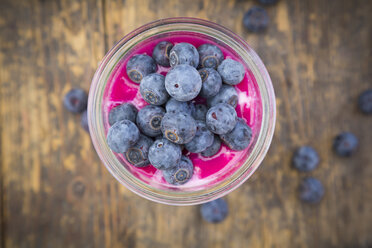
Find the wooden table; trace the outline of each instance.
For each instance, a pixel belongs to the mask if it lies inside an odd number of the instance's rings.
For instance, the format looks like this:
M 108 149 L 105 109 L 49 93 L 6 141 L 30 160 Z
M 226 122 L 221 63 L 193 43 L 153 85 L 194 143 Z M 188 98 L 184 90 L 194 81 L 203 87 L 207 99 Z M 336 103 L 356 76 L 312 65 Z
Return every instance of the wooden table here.
M 0 0 L 0 67 L 1 197 L 0 247 L 139 247 L 235 248 L 252 247 L 372 247 L 372 158 L 371 154 L 372 136 L 372 117 L 363 115 L 357 110 L 356 101 L 359 92 L 372 87 L 372 2 L 368 0 L 347 1 L 301 0 L 282 0 L 276 5 L 267 7 L 271 22 L 267 32 L 260 34 L 248 34 L 241 25 L 242 16 L 256 1 L 199 0 L 169 1 L 134 0 L 120 1 L 102 0 L 38 1 Z M 154 203 L 139 197 L 122 186 L 112 177 L 99 160 L 88 136 L 80 127 L 79 118 L 67 112 L 62 105 L 62 97 L 72 87 L 88 88 L 97 64 L 109 48 L 124 35 L 141 25 L 156 19 L 175 16 L 190 16 L 211 20 L 231 29 L 248 41 L 261 57 L 269 70 L 277 95 L 277 126 L 272 146 L 263 164 L 250 180 L 226 197 L 230 208 L 230 214 L 226 221 L 218 225 L 208 224 L 201 219 L 198 207 L 172 207 Z M 290 165 L 292 152 L 298 145 L 313 145 L 320 152 L 321 163 L 315 171 L 305 174 L 293 170 Z M 315 176 L 323 182 L 326 190 L 325 197 L 319 205 L 306 205 L 299 201 L 296 192 L 300 179 L 308 175 Z M 360 146 L 355 156 L 346 159 L 335 156 L 331 150 L 333 136 L 342 131 L 351 131 L 359 137 Z

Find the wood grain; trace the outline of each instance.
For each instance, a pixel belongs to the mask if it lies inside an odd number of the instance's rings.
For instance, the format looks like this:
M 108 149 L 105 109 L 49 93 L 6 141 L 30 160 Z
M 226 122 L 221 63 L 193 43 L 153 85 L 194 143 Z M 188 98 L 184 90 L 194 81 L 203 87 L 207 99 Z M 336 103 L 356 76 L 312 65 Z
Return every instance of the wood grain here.
M 267 7 L 271 22 L 267 31 L 260 34 L 248 34 L 241 25 L 242 15 L 257 1 L 191 0 L 123 0 L 35 1 L 7 0 L 0 2 L 0 155 L 1 159 L 0 170 L 0 247 L 163 247 L 214 248 L 271 247 L 372 247 L 372 157 L 370 153 L 372 142 L 372 118 L 359 113 L 355 104 L 359 92 L 372 87 L 371 56 L 372 42 L 372 3 L 368 0 L 347 1 L 297 0 L 282 0 L 276 5 Z M 143 24 L 156 19 L 177 16 L 199 17 L 224 25 L 243 37 L 259 54 L 269 70 L 277 96 L 277 126 L 272 146 L 263 164 L 248 182 L 226 197 L 230 207 L 230 214 L 226 221 L 218 225 L 211 225 L 201 220 L 198 207 L 174 207 L 157 204 L 138 197 L 122 186 L 108 173 L 97 157 L 87 134 L 80 128 L 79 117 L 66 112 L 61 103 L 62 96 L 73 87 L 81 87 L 87 90 L 98 63 L 108 49 L 124 35 Z M 289 166 L 293 149 L 304 144 L 312 145 L 320 152 L 321 164 L 314 172 L 306 174 L 296 172 Z M 323 182 L 326 189 L 325 197 L 319 205 L 305 205 L 298 200 L 296 192 L 300 179 L 308 175 L 316 176 Z M 332 138 L 341 131 L 352 131 L 360 138 L 360 146 L 356 155 L 347 159 L 338 158 L 331 152 Z

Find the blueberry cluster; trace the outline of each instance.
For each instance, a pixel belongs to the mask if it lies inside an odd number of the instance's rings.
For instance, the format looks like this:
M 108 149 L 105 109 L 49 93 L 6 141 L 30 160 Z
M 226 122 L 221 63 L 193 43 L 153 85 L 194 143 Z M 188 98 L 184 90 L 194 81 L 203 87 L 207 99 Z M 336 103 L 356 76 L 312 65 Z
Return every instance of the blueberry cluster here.
M 66 109 L 70 112 L 74 114 L 81 114 L 81 122 L 80 120 L 81 125 L 85 131 L 89 132 L 88 120 L 87 115 L 87 108 L 88 96 L 86 92 L 82 89 L 78 88 L 74 88 L 67 92 L 63 99 L 63 104 Z
M 187 43 L 173 44 L 167 41 L 162 41 L 156 45 L 151 56 L 142 54 L 131 57 L 126 66 L 127 75 L 135 83 L 139 84 L 139 91 L 142 97 L 149 104 L 138 111 L 132 103 L 124 103 L 112 109 L 109 113 L 108 118 L 110 126 L 107 136 L 107 143 L 112 151 L 123 154 L 128 162 L 137 167 L 143 167 L 151 164 L 156 168 L 162 171 L 164 179 L 169 183 L 175 185 L 181 185 L 189 181 L 193 174 L 193 162 L 186 156 L 182 155 L 182 150 L 186 149 L 189 153 L 199 153 L 203 156 L 210 157 L 218 153 L 222 141 L 233 150 L 244 150 L 250 143 L 252 136 L 252 130 L 243 119 L 238 118 L 235 108 L 238 103 L 238 95 L 234 86 L 240 83 L 245 76 L 245 67 L 237 61 L 230 59 L 225 59 L 221 49 L 211 44 L 204 44 L 196 48 L 191 44 Z M 158 66 L 171 67 L 168 73 L 164 76 L 156 72 Z M 194 99 L 198 97 L 206 99 L 207 104 L 196 104 Z

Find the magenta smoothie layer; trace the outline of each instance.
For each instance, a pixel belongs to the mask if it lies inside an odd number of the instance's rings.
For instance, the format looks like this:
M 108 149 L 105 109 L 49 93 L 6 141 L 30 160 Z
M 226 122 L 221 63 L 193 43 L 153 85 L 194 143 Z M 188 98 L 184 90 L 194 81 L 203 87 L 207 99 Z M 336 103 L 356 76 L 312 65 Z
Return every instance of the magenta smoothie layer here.
M 169 41 L 175 44 L 182 42 L 187 42 L 192 44 L 197 47 L 204 43 L 208 43 L 216 45 L 221 49 L 225 57 L 241 62 L 246 67 L 246 73 L 242 82 L 234 87 L 237 89 L 239 98 L 236 110 L 238 117 L 243 118 L 252 129 L 253 133 L 253 137 L 250 146 L 242 151 L 234 151 L 223 145 L 218 153 L 212 157 L 208 158 L 203 157 L 199 154 L 195 154 L 184 151 L 184 154 L 189 156 L 194 165 L 194 172 L 193 176 L 189 182 L 181 186 L 176 186 L 170 185 L 163 179 L 161 171 L 151 166 L 140 168 L 135 167 L 127 162 L 122 154 L 115 154 L 118 158 L 132 174 L 141 180 L 155 187 L 165 185 L 170 188 L 185 188 L 215 184 L 229 176 L 233 173 L 245 162 L 252 144 L 256 141 L 259 130 L 261 126 L 262 112 L 262 105 L 258 87 L 255 78 L 250 70 L 236 53 L 229 48 L 212 40 L 208 37 L 203 37 L 190 33 L 183 32 L 181 33 L 175 33 L 170 36 L 151 40 L 144 41 L 133 48 L 131 53 L 123 57 L 112 72 L 106 87 L 103 100 L 103 112 L 105 129 L 107 133 L 109 127 L 108 120 L 108 113 L 114 107 L 124 102 L 130 102 L 140 109 L 149 104 L 142 99 L 139 90 L 139 85 L 131 81 L 127 75 L 126 70 L 126 65 L 128 61 L 133 55 L 142 54 L 152 55 L 152 51 L 157 43 L 164 40 Z M 159 66 L 157 72 L 166 75 L 170 68 Z M 197 98 L 194 102 L 203 102 L 206 100 Z

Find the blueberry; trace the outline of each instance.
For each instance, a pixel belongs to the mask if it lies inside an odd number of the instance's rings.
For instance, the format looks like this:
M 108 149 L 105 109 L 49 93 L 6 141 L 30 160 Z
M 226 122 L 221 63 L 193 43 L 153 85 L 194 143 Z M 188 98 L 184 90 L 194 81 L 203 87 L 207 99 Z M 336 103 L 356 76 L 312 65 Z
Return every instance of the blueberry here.
M 131 120 L 129 121 L 135 122 L 138 110 L 136 108 L 133 104 L 129 103 L 124 103 L 118 106 L 117 106 L 110 110 L 108 118 L 109 120 L 109 124 L 112 125 L 118 121 L 125 120 Z
M 262 4 L 274 4 L 278 2 L 278 0 L 257 0 Z
M 169 169 L 177 166 L 179 163 L 181 159 L 182 152 L 180 146 L 171 142 L 164 138 L 155 141 L 150 147 L 148 155 L 149 160 L 152 165 L 156 168 L 162 170 Z
M 322 198 L 324 194 L 324 189 L 322 183 L 317 179 L 312 177 L 308 177 L 303 179 L 299 187 L 300 199 L 308 203 L 319 203 Z
M 64 103 L 65 108 L 69 111 L 73 113 L 82 113 L 87 107 L 88 96 L 85 91 L 79 88 L 74 88 L 76 89 L 71 89 L 64 97 L 63 103 Z
M 84 111 L 81 116 L 81 123 L 80 121 L 82 128 L 83 126 L 83 129 L 89 133 L 89 128 L 87 115 L 87 111 Z
M 169 57 L 170 65 L 172 67 L 183 64 L 189 65 L 196 68 L 198 66 L 199 62 L 199 54 L 196 48 L 192 45 L 188 43 L 178 43 L 171 49 Z
M 144 167 L 148 165 L 149 165 L 148 155 L 149 149 L 153 142 L 154 141 L 150 138 L 144 135 L 140 134 L 139 138 L 135 145 L 132 146 L 128 148 L 124 155 L 125 155 L 127 161 L 131 164 L 136 167 Z
M 166 104 L 165 108 L 167 113 L 174 113 L 183 112 L 191 115 L 194 111 L 194 107 L 195 108 L 193 104 L 188 102 L 182 102 L 178 101 L 173 98 L 171 98 Z
M 116 122 L 114 125 L 110 127 L 107 136 L 107 141 L 108 145 L 112 151 L 119 153 L 123 153 L 127 151 L 128 148 L 132 146 L 138 141 L 140 133 L 136 125 L 132 122 L 128 120 L 123 120 Z
M 142 54 L 141 54 L 131 57 L 126 66 L 126 70 L 129 77 L 132 81 L 138 84 L 140 83 L 143 78 L 149 74 L 157 72 L 156 71 L 157 67 L 155 62 L 150 56 Z
M 221 77 L 224 83 L 231 85 L 236 85 L 240 83 L 243 79 L 245 74 L 245 69 L 243 65 L 239 62 L 231 59 L 226 59 L 218 66 L 217 70 Z
M 199 55 L 199 63 L 201 67 L 217 69 L 218 65 L 223 61 L 224 57 L 224 56 L 220 48 L 214 45 L 210 44 L 204 44 L 200 46 L 197 48 Z
M 234 108 L 237 106 L 238 102 L 238 94 L 235 88 L 235 87 L 228 85 L 223 84 L 218 94 L 215 96 L 211 98 L 207 99 L 208 106 L 211 107 L 216 105 L 217 104 L 222 103 L 226 103 L 234 107 Z
M 222 85 L 222 80 L 220 74 L 215 70 L 211 68 L 203 68 L 199 70 L 199 71 L 202 81 L 202 87 L 199 95 L 205 98 L 209 98 L 215 96 L 219 91 Z
M 179 101 L 188 101 L 194 99 L 199 93 L 201 89 L 202 85 L 202 81 L 200 76 L 198 72 L 194 67 L 187 65 L 178 65 L 169 71 L 165 78 L 165 86 L 168 94 L 174 98 Z
M 176 167 L 162 171 L 164 179 L 169 183 L 173 185 L 180 185 L 184 184 L 189 181 L 193 174 L 193 164 L 191 160 L 187 157 L 186 156 L 182 156 L 180 161 L 178 165 Z
M 359 95 L 358 101 L 358 105 L 361 111 L 366 114 L 372 114 L 372 89 L 370 89 L 363 92 Z
M 162 107 L 151 105 L 147 105 L 139 111 L 136 120 L 136 122 L 140 131 L 144 134 L 148 136 L 153 137 L 157 136 L 161 134 L 161 125 L 162 119 L 165 113 L 165 111 Z
M 161 105 L 168 101 L 169 96 L 165 88 L 164 82 L 166 78 L 162 75 L 157 73 L 153 73 L 148 75 L 143 78 L 140 84 L 140 93 L 143 99 L 147 102 L 154 105 Z
M 336 136 L 333 143 L 333 147 L 336 153 L 340 156 L 347 157 L 352 155 L 355 151 L 358 145 L 358 141 L 357 137 L 353 134 L 349 132 L 343 132 Z
M 197 126 L 195 121 L 192 116 L 186 113 L 182 112 L 176 113 L 166 113 L 163 118 L 161 125 L 162 132 L 167 139 L 175 143 L 180 144 L 184 144 L 189 142 L 192 140 L 196 133 Z
M 170 65 L 169 60 L 169 56 L 170 52 L 173 47 L 173 44 L 167 41 L 161 41 L 163 42 L 159 42 L 155 47 L 152 54 L 153 59 L 157 62 L 156 63 L 162 66 L 169 67 Z
M 267 13 L 265 9 L 261 7 L 254 6 L 245 13 L 243 19 L 243 24 L 246 29 L 251 32 L 258 32 L 262 31 L 267 28 L 269 22 L 269 18 Z
M 309 146 L 302 146 L 296 150 L 292 159 L 293 166 L 300 171 L 304 172 L 308 172 L 314 170 L 317 166 L 319 162 L 319 158 L 318 154 L 315 149 Z
M 196 104 L 192 113 L 192 115 L 195 120 L 199 120 L 204 121 L 206 120 L 206 116 L 208 109 L 206 105 L 202 104 Z
M 210 108 L 207 113 L 206 118 L 206 123 L 208 127 L 213 133 L 220 134 L 225 134 L 233 130 L 236 124 L 237 120 L 237 115 L 235 110 L 231 105 L 224 103 L 220 103 Z
M 196 133 L 193 139 L 189 142 L 185 144 L 185 148 L 190 152 L 195 153 L 199 153 L 203 151 L 212 145 L 214 139 L 214 135 L 207 127 L 204 121 L 196 121 L 196 127 L 197 125 Z
M 227 217 L 228 213 L 228 206 L 226 201 L 221 198 L 220 198 L 213 201 L 209 202 L 203 204 L 200 209 L 202 217 L 208 222 L 215 223 L 221 222 L 222 221 Z
M 200 154 L 204 157 L 211 157 L 218 153 L 218 150 L 219 152 L 221 146 L 221 142 L 220 138 L 216 135 L 214 135 L 214 140 L 211 146 L 208 147 Z
M 252 136 L 252 131 L 251 129 L 246 123 L 243 119 L 239 118 L 234 129 L 230 132 L 226 134 L 220 135 L 220 137 L 224 142 L 230 149 L 238 151 L 243 150 L 249 146 Z

